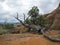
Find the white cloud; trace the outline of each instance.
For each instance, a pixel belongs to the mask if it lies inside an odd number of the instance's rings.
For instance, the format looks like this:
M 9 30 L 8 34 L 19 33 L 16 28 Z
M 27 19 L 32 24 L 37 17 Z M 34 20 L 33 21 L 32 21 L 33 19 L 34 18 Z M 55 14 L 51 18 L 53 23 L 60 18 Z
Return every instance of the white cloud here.
M 39 1 L 35 0 L 2 0 L 4 1 L 0 0 L 0 6 L 1 4 L 0 9 L 0 15 L 1 15 L 5 17 L 6 18 L 7 17 L 9 21 L 14 21 L 12 20 L 17 21 L 11 16 L 16 16 L 16 12 L 18 12 L 20 16 L 20 17 L 23 21 L 23 13 L 27 14 L 26 15 L 26 17 L 28 12 L 33 6 L 37 6 L 39 8 L 40 12 L 41 13 L 45 14 L 43 13 L 49 13 L 53 11 L 53 10 L 57 8 L 59 3 L 58 0 L 37 0 Z M 2 16 L 0 16 L 0 17 L 1 17 Z M 3 21 L 3 18 L 2 19 Z
M 0 2 L 4 2 L 6 0 L 0 0 Z

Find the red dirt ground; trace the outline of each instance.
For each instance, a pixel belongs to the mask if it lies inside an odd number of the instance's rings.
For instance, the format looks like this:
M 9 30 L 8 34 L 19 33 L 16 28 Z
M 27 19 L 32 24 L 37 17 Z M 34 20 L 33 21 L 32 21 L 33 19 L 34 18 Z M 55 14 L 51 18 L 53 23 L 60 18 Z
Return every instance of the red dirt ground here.
M 42 35 L 34 34 L 6 34 L 4 35 L 0 35 L 0 45 L 60 45 L 60 42 L 53 42 L 47 39 Z

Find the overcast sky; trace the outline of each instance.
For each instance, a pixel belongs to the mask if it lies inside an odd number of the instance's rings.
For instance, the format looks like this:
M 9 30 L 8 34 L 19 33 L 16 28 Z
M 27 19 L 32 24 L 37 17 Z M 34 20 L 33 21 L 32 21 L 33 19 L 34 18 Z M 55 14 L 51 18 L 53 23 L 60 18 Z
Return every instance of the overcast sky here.
M 16 16 L 16 12 L 20 13 L 19 14 L 19 17 L 22 21 L 23 19 L 23 13 L 25 13 L 27 18 L 27 14 L 29 10 L 34 6 L 37 6 L 39 8 L 40 12 L 38 13 L 43 14 L 44 14 L 52 12 L 53 10 L 57 8 L 60 0 L 59 1 L 57 0 L 0 0 L 0 22 L 3 22 L 7 19 L 8 22 L 14 22 L 18 21 L 14 19 L 13 16 Z

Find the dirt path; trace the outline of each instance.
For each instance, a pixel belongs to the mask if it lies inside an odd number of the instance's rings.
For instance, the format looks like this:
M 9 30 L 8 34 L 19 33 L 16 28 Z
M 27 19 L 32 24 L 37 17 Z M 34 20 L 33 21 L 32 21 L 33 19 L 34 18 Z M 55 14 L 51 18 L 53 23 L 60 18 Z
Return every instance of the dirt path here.
M 43 35 L 31 34 L 9 34 L 7 35 L 8 34 L 0 36 L 0 45 L 60 45 L 60 42 L 53 42 L 43 37 Z

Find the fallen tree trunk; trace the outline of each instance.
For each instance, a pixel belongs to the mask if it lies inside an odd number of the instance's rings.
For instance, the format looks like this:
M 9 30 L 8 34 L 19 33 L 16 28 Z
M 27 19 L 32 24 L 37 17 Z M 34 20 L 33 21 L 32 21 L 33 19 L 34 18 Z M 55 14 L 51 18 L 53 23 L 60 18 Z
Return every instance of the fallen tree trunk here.
M 60 39 L 56 38 L 54 38 L 50 36 L 45 33 L 47 30 L 43 29 L 41 31 L 44 37 L 52 41 L 59 42 L 60 42 Z
M 41 28 L 40 26 L 35 25 L 31 25 L 27 24 L 27 25 L 22 22 L 18 17 L 18 15 L 17 13 L 17 17 L 14 18 L 17 19 L 21 24 L 30 29 L 37 30 L 37 31 L 41 30 L 41 32 L 43 35 L 45 37 L 53 41 L 55 41 L 60 42 L 60 39 L 54 38 L 53 38 L 45 33 L 47 30 L 45 28 Z M 52 25 L 52 24 L 51 23 L 51 25 Z M 49 27 L 48 28 L 49 30 Z M 29 29 L 29 31 L 30 31 L 30 30 Z
M 14 18 L 16 19 L 24 26 L 28 28 L 29 28 L 29 32 L 31 28 L 32 29 L 35 30 L 39 31 L 37 30 L 41 29 L 41 27 L 33 24 L 29 25 L 31 24 L 25 24 L 23 21 L 18 18 L 18 14 L 17 12 L 17 17 Z

